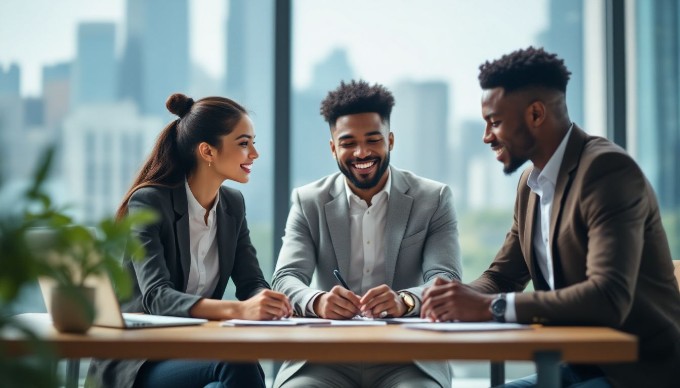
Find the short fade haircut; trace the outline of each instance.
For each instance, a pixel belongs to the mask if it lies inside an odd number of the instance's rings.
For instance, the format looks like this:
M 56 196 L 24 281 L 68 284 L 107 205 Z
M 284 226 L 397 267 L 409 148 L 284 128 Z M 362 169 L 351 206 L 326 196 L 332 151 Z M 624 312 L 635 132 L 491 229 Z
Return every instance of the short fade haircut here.
M 325 99 L 321 102 L 320 113 L 332 129 L 335 126 L 336 120 L 340 117 L 345 115 L 372 112 L 378 113 L 383 123 L 389 123 L 391 111 L 395 103 L 392 93 L 385 87 L 379 84 L 370 85 L 366 82 L 362 80 L 357 81 L 353 80 L 349 83 L 341 82 L 340 86 L 334 90 L 329 92 Z
M 548 53 L 542 48 L 535 48 L 531 46 L 526 49 L 520 49 L 491 62 L 487 61 L 479 67 L 480 71 L 478 78 L 482 89 L 490 89 L 500 87 L 507 93 L 531 87 L 541 87 L 566 93 L 566 89 L 571 73 L 566 67 L 563 59 L 558 58 L 556 54 Z

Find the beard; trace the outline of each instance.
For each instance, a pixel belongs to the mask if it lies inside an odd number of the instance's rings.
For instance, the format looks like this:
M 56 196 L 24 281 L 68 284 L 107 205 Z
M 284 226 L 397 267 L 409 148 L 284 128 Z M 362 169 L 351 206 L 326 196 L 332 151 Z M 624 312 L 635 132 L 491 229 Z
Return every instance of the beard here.
M 351 162 L 358 162 L 374 160 L 378 163 L 378 168 L 374 177 L 370 179 L 368 178 L 363 179 L 355 175 L 350 168 L 344 167 L 350 163 L 344 165 L 339 162 L 341 161 L 336 161 L 340 170 L 347 179 L 356 187 L 363 190 L 374 188 L 380 181 L 389 166 L 390 158 L 390 154 L 388 151 L 385 160 L 379 159 L 358 159 Z
M 509 158 L 510 159 L 507 165 L 504 165 L 503 171 L 505 175 L 510 175 L 516 171 L 526 162 L 530 159 L 528 156 L 535 152 L 536 144 L 536 139 L 531 134 L 529 129 L 525 124 L 516 130 L 515 141 L 508 147 L 507 143 L 503 145 L 505 149 L 504 150 Z M 520 156 L 513 152 L 513 148 L 522 152 Z
M 517 157 L 512 155 L 510 155 L 510 160 L 508 164 L 504 166 L 503 171 L 505 175 L 510 175 L 519 169 L 528 159 L 528 158 Z

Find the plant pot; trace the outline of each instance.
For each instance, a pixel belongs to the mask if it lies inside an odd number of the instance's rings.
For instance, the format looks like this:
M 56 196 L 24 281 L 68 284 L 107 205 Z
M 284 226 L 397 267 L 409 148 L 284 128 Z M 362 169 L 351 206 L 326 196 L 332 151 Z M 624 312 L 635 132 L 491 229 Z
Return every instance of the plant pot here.
M 54 286 L 51 294 L 50 309 L 54 327 L 60 332 L 85 334 L 93 324 L 95 316 L 94 302 L 95 289 L 91 287 Z

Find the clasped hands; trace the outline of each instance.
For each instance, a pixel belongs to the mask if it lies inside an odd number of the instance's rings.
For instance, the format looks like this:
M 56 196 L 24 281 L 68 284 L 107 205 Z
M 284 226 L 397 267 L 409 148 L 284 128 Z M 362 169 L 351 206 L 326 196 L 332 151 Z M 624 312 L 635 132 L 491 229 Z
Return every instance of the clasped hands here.
M 446 280 L 441 278 L 437 278 L 432 286 L 426 288 L 423 294 L 421 310 L 421 318 L 429 319 L 436 322 L 449 321 L 488 321 L 493 318 L 489 307 L 495 295 L 483 294 L 456 280 Z
M 404 315 L 407 309 L 398 294 L 385 284 L 369 289 L 362 297 L 345 288 L 340 286 L 335 286 L 328 292 L 322 294 L 315 299 L 313 304 L 313 308 L 315 312 L 319 317 L 329 319 L 349 319 L 359 315 L 370 318 L 377 317 L 400 317 Z

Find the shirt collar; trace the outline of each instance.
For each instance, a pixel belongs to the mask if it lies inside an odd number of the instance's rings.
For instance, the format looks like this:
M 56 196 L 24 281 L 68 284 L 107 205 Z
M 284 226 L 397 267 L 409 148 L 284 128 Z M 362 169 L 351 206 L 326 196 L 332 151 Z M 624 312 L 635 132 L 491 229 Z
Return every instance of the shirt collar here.
M 535 191 L 540 183 L 542 181 L 546 180 L 555 187 L 560 167 L 562 163 L 568 140 L 572 131 L 573 123 L 572 123 L 569 128 L 558 147 L 542 170 L 535 167 L 532 170 L 528 179 L 527 183 L 530 188 Z
M 383 193 L 385 193 L 386 198 L 389 199 L 389 195 L 391 188 L 391 174 L 389 166 L 385 172 L 388 176 L 387 180 L 382 190 L 374 195 L 371 201 L 373 203 L 373 199 L 377 199 Z M 352 198 L 355 198 L 355 200 L 361 201 L 361 198 L 354 194 L 349 186 L 348 181 L 346 177 L 344 177 L 343 182 L 344 182 L 346 197 L 349 204 L 351 205 Z
M 204 219 L 205 209 L 202 207 L 193 194 L 188 184 L 188 180 L 185 179 L 185 187 L 188 205 L 188 208 L 190 215 L 196 215 L 202 220 Z M 219 202 L 219 192 L 214 203 L 210 210 L 211 213 L 214 213 Z

